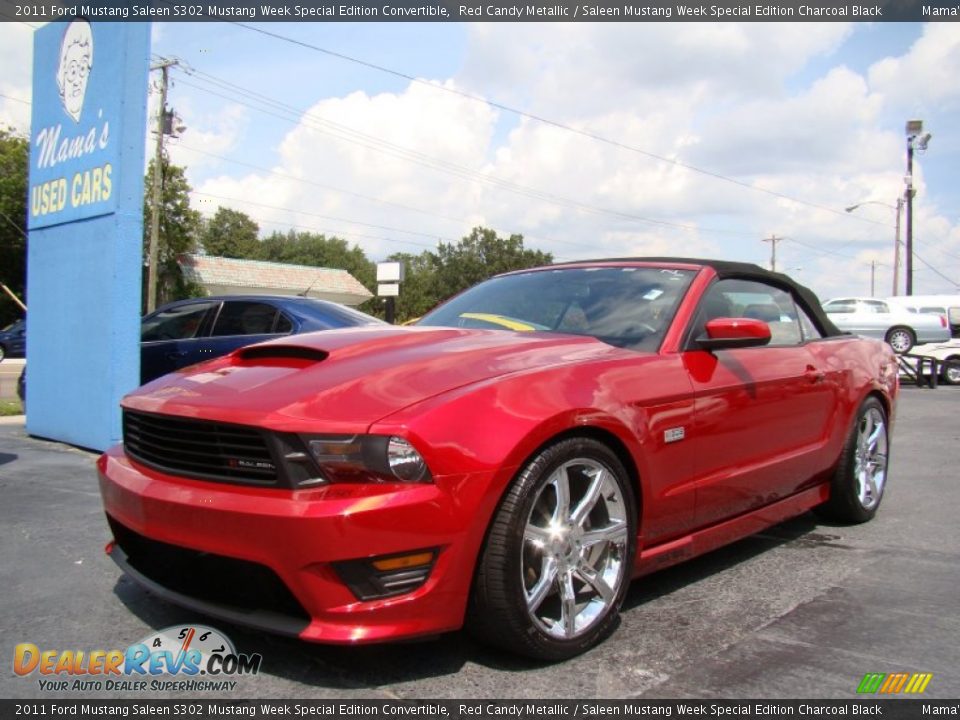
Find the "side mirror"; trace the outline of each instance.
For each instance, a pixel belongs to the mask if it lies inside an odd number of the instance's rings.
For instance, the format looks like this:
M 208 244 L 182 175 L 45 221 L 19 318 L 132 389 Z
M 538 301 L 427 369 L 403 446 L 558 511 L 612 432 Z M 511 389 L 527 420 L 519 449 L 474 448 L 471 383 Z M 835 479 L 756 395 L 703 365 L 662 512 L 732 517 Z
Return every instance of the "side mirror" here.
M 718 318 L 706 322 L 705 333 L 695 341 L 699 347 L 706 350 L 714 350 L 753 347 L 766 345 L 771 341 L 771 334 L 769 325 L 765 322 L 759 320 L 747 318 Z

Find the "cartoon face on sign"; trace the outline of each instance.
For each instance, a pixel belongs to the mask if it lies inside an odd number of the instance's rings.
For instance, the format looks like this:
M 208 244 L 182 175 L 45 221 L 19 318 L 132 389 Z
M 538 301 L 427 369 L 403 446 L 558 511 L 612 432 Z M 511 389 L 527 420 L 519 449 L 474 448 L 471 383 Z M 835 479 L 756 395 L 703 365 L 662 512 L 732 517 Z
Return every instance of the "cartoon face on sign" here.
M 90 25 L 86 20 L 75 20 L 68 25 L 61 42 L 59 62 L 57 73 L 57 82 L 62 103 L 65 111 L 78 123 L 81 114 L 89 75 L 93 65 L 93 37 Z

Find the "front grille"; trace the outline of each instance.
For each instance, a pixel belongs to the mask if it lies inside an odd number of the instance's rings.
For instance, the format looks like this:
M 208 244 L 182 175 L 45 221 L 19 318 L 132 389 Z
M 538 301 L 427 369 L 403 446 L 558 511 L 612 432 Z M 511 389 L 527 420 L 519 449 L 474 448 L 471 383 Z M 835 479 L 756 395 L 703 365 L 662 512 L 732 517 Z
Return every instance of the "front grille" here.
M 255 428 L 218 422 L 152 414 L 125 410 L 123 414 L 124 451 L 134 460 L 151 467 L 183 476 L 262 485 L 277 485 L 279 478 L 277 466 L 269 447 L 266 433 Z
M 270 613 L 300 621 L 309 621 L 309 615 L 276 573 L 266 566 L 256 563 L 186 548 L 150 539 L 127 527 L 111 516 L 106 516 L 116 543 L 126 556 L 126 560 L 132 568 L 148 579 L 173 592 L 227 609 L 236 609 L 248 612 Z

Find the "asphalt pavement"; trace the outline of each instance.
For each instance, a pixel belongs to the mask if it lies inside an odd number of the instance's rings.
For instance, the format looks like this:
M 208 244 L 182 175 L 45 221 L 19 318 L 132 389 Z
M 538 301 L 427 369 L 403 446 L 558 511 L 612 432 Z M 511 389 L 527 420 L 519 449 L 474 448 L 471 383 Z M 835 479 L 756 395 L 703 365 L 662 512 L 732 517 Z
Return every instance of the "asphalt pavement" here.
M 853 698 L 864 673 L 933 673 L 924 698 L 960 698 L 960 531 L 956 520 L 960 501 L 960 387 L 903 388 L 893 441 L 889 484 L 881 511 L 873 522 L 853 527 L 826 524 L 809 514 L 685 564 L 634 582 L 617 631 L 608 641 L 577 659 L 557 664 L 534 663 L 486 648 L 459 632 L 423 642 L 350 648 L 313 645 L 238 628 L 167 604 L 126 579 L 102 551 L 110 537 L 100 505 L 92 453 L 26 436 L 21 418 L 0 419 L 0 542 L 4 555 L 0 573 L 0 651 L 7 669 L 0 677 L 0 698 L 198 697 L 174 691 L 48 691 L 40 688 L 41 675 L 17 676 L 11 668 L 15 645 L 28 642 L 42 649 L 120 650 L 165 627 L 198 622 L 224 630 L 240 651 L 264 656 L 260 675 L 239 677 L 230 697 L 328 699 L 770 698 Z M 202 699 L 223 699 L 228 694 L 206 691 Z

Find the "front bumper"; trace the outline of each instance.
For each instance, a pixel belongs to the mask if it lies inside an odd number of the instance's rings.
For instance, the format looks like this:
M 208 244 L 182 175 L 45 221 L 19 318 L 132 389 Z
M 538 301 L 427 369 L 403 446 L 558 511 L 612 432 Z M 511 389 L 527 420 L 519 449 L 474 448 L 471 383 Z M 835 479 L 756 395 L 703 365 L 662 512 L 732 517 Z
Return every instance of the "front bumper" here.
M 228 621 L 326 643 L 361 643 L 435 634 L 461 627 L 474 566 L 492 504 L 485 490 L 494 478 L 482 472 L 466 477 L 439 477 L 432 484 L 336 485 L 301 491 L 259 488 L 173 477 L 131 462 L 118 445 L 98 460 L 100 491 L 116 539 L 106 549 L 122 569 L 151 590 L 173 602 Z M 437 554 L 425 584 L 406 594 L 361 602 L 336 571 L 335 563 L 412 552 L 430 548 Z

